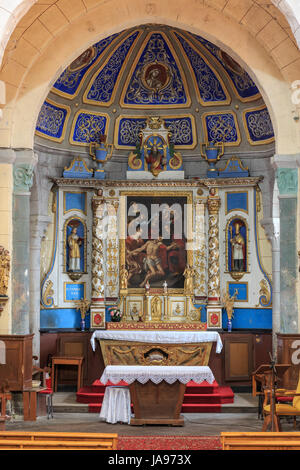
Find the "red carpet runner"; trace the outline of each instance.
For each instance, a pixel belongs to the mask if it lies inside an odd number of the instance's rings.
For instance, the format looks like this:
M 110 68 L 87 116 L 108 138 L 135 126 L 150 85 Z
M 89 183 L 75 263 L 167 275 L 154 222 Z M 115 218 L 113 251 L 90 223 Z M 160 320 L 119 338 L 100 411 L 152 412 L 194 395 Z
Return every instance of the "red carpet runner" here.
M 197 413 L 220 412 L 223 403 L 233 403 L 234 399 L 234 395 L 230 387 L 220 387 L 216 381 L 211 385 L 206 382 L 201 384 L 197 384 L 191 381 L 187 385 L 181 412 L 184 413 Z M 76 395 L 76 401 L 79 403 L 85 403 L 89 405 L 89 412 L 95 413 L 99 413 L 105 390 L 105 385 L 101 384 L 97 379 L 91 386 L 81 388 Z M 127 385 L 125 382 L 121 382 L 117 385 Z M 109 383 L 106 385 L 114 385 Z
M 222 450 L 220 438 L 216 436 L 129 436 L 118 436 L 118 445 L 117 450 Z

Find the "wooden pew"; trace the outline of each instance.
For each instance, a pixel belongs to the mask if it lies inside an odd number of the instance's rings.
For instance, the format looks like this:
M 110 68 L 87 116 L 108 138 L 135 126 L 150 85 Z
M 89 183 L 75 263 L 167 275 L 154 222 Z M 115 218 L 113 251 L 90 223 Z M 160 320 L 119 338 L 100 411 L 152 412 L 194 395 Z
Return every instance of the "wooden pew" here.
M 73 450 L 116 450 L 118 434 L 96 433 L 45 432 L 18 431 L 0 431 L 0 450 Z
M 300 450 L 300 432 L 222 432 L 220 436 L 223 450 Z

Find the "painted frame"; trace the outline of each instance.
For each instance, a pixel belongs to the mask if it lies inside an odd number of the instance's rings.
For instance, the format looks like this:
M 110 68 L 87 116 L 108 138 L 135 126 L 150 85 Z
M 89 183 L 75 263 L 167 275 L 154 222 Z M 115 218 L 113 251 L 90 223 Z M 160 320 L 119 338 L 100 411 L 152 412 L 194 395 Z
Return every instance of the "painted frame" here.
M 185 202 L 186 211 L 183 215 L 183 223 L 182 227 L 186 226 L 185 242 L 185 262 L 184 266 L 188 265 L 193 266 L 193 251 L 189 249 L 192 242 L 193 214 L 193 192 L 177 191 L 176 192 L 162 191 L 155 192 L 155 197 L 152 192 L 146 191 L 120 191 L 121 201 L 120 205 L 121 213 L 120 222 L 121 226 L 120 235 L 120 266 L 126 265 L 128 261 L 126 258 L 126 247 L 127 229 L 128 221 L 127 217 L 129 204 L 139 201 L 142 204 L 147 201 L 149 206 L 150 197 L 157 204 L 161 204 L 176 200 L 177 202 L 181 197 L 181 204 Z M 145 280 L 142 274 L 138 279 L 142 278 L 142 283 L 132 282 L 128 284 L 128 291 L 131 293 L 139 293 L 144 292 L 145 288 L 141 285 Z M 178 282 L 176 286 L 168 285 L 168 292 L 183 293 L 184 289 L 183 268 L 180 272 L 182 282 Z M 156 289 L 163 289 L 163 281 L 171 282 L 167 275 L 156 282 L 155 285 L 150 286 Z M 182 251 L 178 250 L 179 265 L 183 264 Z M 173 268 L 168 261 L 168 267 L 165 272 L 171 273 Z M 139 259 L 139 266 L 141 266 L 145 256 Z M 141 243 L 140 247 L 144 246 Z M 152 240 L 148 238 L 148 241 Z

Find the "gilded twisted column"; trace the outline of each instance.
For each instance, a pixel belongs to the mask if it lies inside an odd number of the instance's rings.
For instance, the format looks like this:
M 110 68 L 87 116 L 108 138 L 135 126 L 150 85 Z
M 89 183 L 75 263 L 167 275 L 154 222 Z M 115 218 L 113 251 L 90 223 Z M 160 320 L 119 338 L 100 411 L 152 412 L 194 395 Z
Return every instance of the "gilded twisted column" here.
M 102 197 L 94 196 L 92 202 L 93 215 L 92 242 L 92 300 L 104 300 L 105 292 L 105 249 L 104 245 L 106 236 L 104 223 L 105 213 L 105 202 Z
M 195 205 L 195 214 L 194 237 L 194 266 L 195 270 L 194 287 L 194 291 L 196 296 L 206 297 L 206 247 L 205 224 L 205 204 L 203 200 L 197 198 Z
M 119 200 L 112 199 L 107 202 L 107 213 L 108 217 L 107 226 L 107 262 L 106 271 L 107 269 L 106 297 L 117 298 L 119 294 L 118 269 L 119 262 L 118 261 L 119 246 L 118 241 L 118 223 L 117 216 L 119 204 Z
M 219 251 L 219 211 L 221 203 L 220 198 L 216 195 L 215 191 L 211 190 L 208 198 L 207 203 L 209 218 L 208 243 L 208 304 L 215 304 L 219 302 L 220 298 L 220 274 Z

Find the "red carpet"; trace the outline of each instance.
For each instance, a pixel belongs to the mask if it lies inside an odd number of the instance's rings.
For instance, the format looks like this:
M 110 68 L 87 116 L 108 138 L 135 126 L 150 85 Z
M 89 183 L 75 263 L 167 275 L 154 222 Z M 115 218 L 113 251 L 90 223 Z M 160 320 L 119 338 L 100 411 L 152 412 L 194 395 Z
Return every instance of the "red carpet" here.
M 220 438 L 216 436 L 129 436 L 118 436 L 118 445 L 117 450 L 222 450 Z
M 226 403 L 233 403 L 234 399 L 234 395 L 230 387 L 220 387 L 216 381 L 211 384 L 204 382 L 201 384 L 197 384 L 191 381 L 187 385 L 181 412 L 184 413 L 197 413 L 220 412 L 222 405 Z M 89 405 L 89 412 L 94 413 L 99 413 L 101 409 L 101 405 L 106 387 L 97 379 L 91 386 L 81 388 L 76 395 L 76 401 L 79 403 L 85 403 Z M 128 385 L 124 382 L 121 382 L 117 385 Z M 109 383 L 106 385 L 114 385 Z

